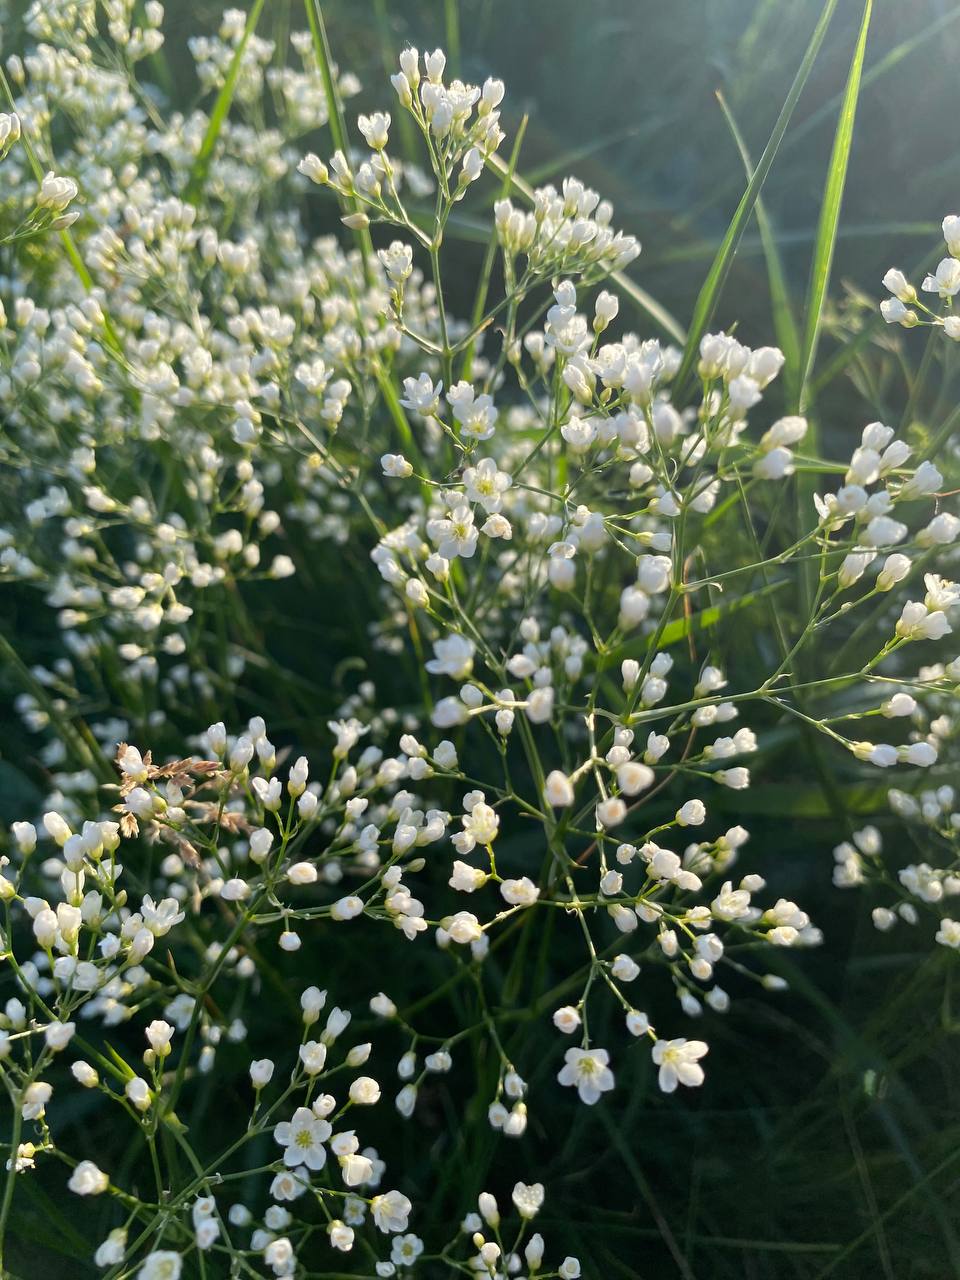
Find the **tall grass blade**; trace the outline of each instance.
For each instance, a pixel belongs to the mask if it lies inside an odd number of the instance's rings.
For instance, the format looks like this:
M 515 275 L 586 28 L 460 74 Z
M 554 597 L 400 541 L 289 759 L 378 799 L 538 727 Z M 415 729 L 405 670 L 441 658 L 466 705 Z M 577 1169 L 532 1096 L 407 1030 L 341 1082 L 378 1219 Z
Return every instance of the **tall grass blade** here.
M 830 159 L 813 256 L 807 301 L 801 357 L 800 379 L 795 403 L 798 411 L 804 409 L 808 381 L 815 361 L 824 305 L 830 278 L 842 201 L 847 175 L 868 32 L 872 13 L 872 0 L 866 0 L 858 38 L 848 76 Z
M 926 27 L 895 46 L 863 73 L 861 90 L 865 91 L 911 54 L 941 32 L 950 24 L 960 17 L 960 6 L 956 6 L 933 21 Z M 839 94 L 811 113 L 791 134 L 785 145 L 785 150 L 794 148 L 799 141 L 815 129 L 840 106 L 843 96 Z
M 247 19 L 243 34 L 231 60 L 226 79 L 218 95 L 205 133 L 184 192 L 184 200 L 195 204 L 205 184 L 213 152 L 232 103 L 240 73 L 243 55 L 250 38 L 254 33 L 266 0 L 255 0 Z
M 804 56 L 764 150 L 730 223 L 710 270 L 698 296 L 682 360 L 675 382 L 677 389 L 682 390 L 694 367 L 700 342 L 711 320 L 734 258 L 739 242 L 773 162 L 797 102 L 811 71 L 837 4 L 837 0 L 826 0 Z
M 810 379 L 816 357 L 825 301 L 829 284 L 838 230 L 839 217 L 847 174 L 868 32 L 872 11 L 872 0 L 866 0 L 859 33 L 848 75 L 830 158 L 812 260 L 806 307 L 799 376 L 791 405 L 796 413 L 804 413 L 810 400 Z M 808 474 L 799 475 L 796 490 L 797 513 L 801 520 L 812 501 L 814 482 Z M 812 564 L 804 564 L 800 579 L 802 596 L 808 608 L 812 599 L 816 572 Z M 818 430 L 815 422 L 810 420 L 805 446 L 815 453 L 818 449 Z

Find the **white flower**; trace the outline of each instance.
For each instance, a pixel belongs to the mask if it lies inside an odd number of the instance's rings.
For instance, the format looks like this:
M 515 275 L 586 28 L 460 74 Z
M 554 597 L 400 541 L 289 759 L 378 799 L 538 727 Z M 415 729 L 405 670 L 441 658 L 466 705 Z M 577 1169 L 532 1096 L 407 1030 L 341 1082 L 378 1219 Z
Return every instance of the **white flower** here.
M 67 1046 L 75 1033 L 75 1023 L 71 1022 L 64 1023 L 55 1021 L 48 1024 L 44 1029 L 45 1040 L 48 1048 L 55 1052 L 59 1052 Z
M 625 820 L 627 811 L 625 802 L 618 797 L 610 797 L 596 806 L 596 820 L 599 827 L 608 828 L 618 825 Z
M 125 1095 L 134 1107 L 139 1111 L 144 1112 L 149 1109 L 152 1099 L 152 1094 L 147 1081 L 140 1077 L 135 1076 L 127 1081 L 124 1088 Z
M 700 800 L 694 799 L 684 803 L 675 815 L 675 819 L 679 826 L 702 825 L 707 817 L 705 807 Z
M 955 949 L 960 949 L 960 921 L 956 921 L 948 917 L 941 919 L 939 928 L 935 936 L 936 942 L 943 946 Z
M 373 1197 L 371 1204 L 371 1211 L 377 1228 L 383 1233 L 398 1233 L 406 1230 L 412 1205 L 409 1199 L 399 1191 L 391 1190 L 384 1194 Z
M 322 1071 L 326 1062 L 327 1052 L 327 1047 L 324 1043 L 311 1040 L 302 1045 L 298 1051 L 300 1060 L 307 1074 L 314 1075 Z
M 447 561 L 460 557 L 466 559 L 470 558 L 475 554 L 479 533 L 474 523 L 474 514 L 471 508 L 464 503 L 455 506 L 450 510 L 447 518 L 437 521 L 433 527 L 433 535 L 436 540 L 439 555 Z
M 220 890 L 220 897 L 226 901 L 241 901 L 248 897 L 250 892 L 250 886 L 247 882 L 240 878 L 231 878 L 223 883 Z
M 406 281 L 412 273 L 413 256 L 411 247 L 399 241 L 393 241 L 389 248 L 378 252 L 379 259 L 391 281 L 398 285 Z
M 46 1104 L 52 1095 L 53 1090 L 51 1085 L 46 1082 L 37 1081 L 27 1086 L 23 1094 L 21 1106 L 22 1119 L 33 1120 L 38 1118 L 44 1114 Z
M 369 116 L 360 114 L 357 121 L 358 127 L 365 140 L 372 150 L 381 151 L 386 147 L 391 118 L 389 113 L 376 112 Z
M 96 1164 L 89 1160 L 85 1160 L 76 1165 L 67 1184 L 69 1189 L 76 1194 L 83 1196 L 102 1194 L 109 1187 L 109 1177 Z
M 900 324 L 906 327 L 914 327 L 918 322 L 918 314 L 898 299 L 892 298 L 883 300 L 880 304 L 880 312 L 885 322 L 889 324 Z
M 447 399 L 453 409 L 455 419 L 460 425 L 461 434 L 472 440 L 481 441 L 487 440 L 494 434 L 497 412 L 491 396 L 485 393 L 478 396 L 468 383 L 460 381 L 447 392 Z
M 125 1228 L 116 1228 L 111 1231 L 106 1239 L 99 1245 L 94 1254 L 94 1261 L 96 1266 L 104 1268 L 116 1265 L 122 1261 L 126 1250 L 127 1232 Z
M 300 1197 L 308 1188 L 308 1175 L 298 1176 L 296 1170 L 285 1169 L 275 1176 L 270 1186 L 270 1196 L 277 1201 L 292 1201 Z M 295 1167 L 302 1170 L 303 1166 Z
M 567 776 L 559 770 L 553 770 L 547 776 L 545 781 L 544 794 L 547 803 L 556 808 L 562 808 L 571 805 L 574 800 L 574 789 Z
M 349 1099 L 356 1105 L 373 1105 L 380 1100 L 381 1092 L 379 1083 L 371 1077 L 361 1076 L 352 1082 L 349 1089 Z
M 499 470 L 495 461 L 488 458 L 480 461 L 474 466 L 466 468 L 463 473 L 463 481 L 467 498 L 472 502 L 480 503 L 488 513 L 495 513 L 501 510 L 504 494 L 511 484 L 511 479 L 508 473 Z
M 621 953 L 617 955 L 611 965 L 611 974 L 620 981 L 628 983 L 634 981 L 640 972 L 640 967 L 630 956 Z
M 476 798 L 461 818 L 463 831 L 452 838 L 458 851 L 462 854 L 470 853 L 477 845 L 488 846 L 497 838 L 500 820 L 497 812 L 480 798 Z M 465 804 L 474 797 L 468 796 L 465 800 Z
M 655 779 L 654 771 L 642 763 L 634 761 L 621 765 L 617 770 L 617 783 L 622 793 L 629 796 L 633 796 L 652 785 Z
M 402 406 L 425 417 L 435 416 L 439 411 L 439 400 L 443 385 L 441 381 L 435 385 L 427 373 L 421 373 L 418 378 L 406 377 L 403 382 L 405 395 L 399 400 Z
M 513 1202 L 521 1218 L 528 1221 L 535 1217 L 544 1203 L 545 1193 L 543 1185 L 539 1183 L 529 1185 L 518 1181 L 513 1188 L 512 1197 Z
M 480 924 L 476 916 L 471 913 L 461 911 L 443 921 L 443 928 L 453 941 L 462 945 L 466 945 L 478 941 L 483 935 Z
M 903 304 L 915 302 L 917 297 L 916 291 L 906 278 L 903 272 L 892 267 L 885 274 L 883 278 L 883 285 Z
M 564 1006 L 556 1010 L 553 1015 L 553 1022 L 556 1028 L 565 1034 L 573 1034 L 581 1024 L 581 1018 L 578 1010 L 571 1006 Z
M 501 894 L 508 904 L 521 906 L 531 906 L 536 902 L 541 892 L 527 876 L 517 879 L 503 881 L 500 887 Z
M 326 1163 L 327 1153 L 324 1144 L 331 1135 L 331 1126 L 326 1120 L 318 1117 L 309 1107 L 298 1107 L 289 1122 L 279 1122 L 274 1131 L 274 1139 L 285 1148 L 283 1158 L 285 1165 L 290 1168 L 305 1165 L 312 1170 L 322 1169 Z
M 939 639 L 949 633 L 952 629 L 945 613 L 939 610 L 929 611 L 925 602 L 907 602 L 902 609 L 900 618 L 896 625 L 896 634 L 906 640 Z
M 157 937 L 165 936 L 175 925 L 183 921 L 185 914 L 180 908 L 180 904 L 173 898 L 164 898 L 157 905 L 149 895 L 145 895 L 142 901 L 141 910 L 144 926 Z
M 137 1273 L 137 1280 L 179 1280 L 182 1270 L 182 1258 L 180 1254 L 172 1251 L 160 1250 L 149 1253 Z
M 433 643 L 434 658 L 427 661 L 425 667 L 430 674 L 446 675 L 453 679 L 462 680 L 472 671 L 475 647 L 472 641 L 457 633 L 452 633 Z
M 560 1085 L 576 1087 L 582 1101 L 589 1105 L 595 1104 L 604 1092 L 614 1088 L 614 1076 L 608 1065 L 609 1057 L 608 1052 L 602 1049 L 587 1050 L 573 1047 L 565 1052 L 565 1064 L 557 1076 Z
M 73 179 L 56 176 L 52 171 L 48 171 L 42 180 L 36 202 L 39 208 L 46 208 L 56 213 L 62 212 L 72 200 L 76 198 L 78 191 L 77 183 Z
M 386 454 L 381 457 L 381 467 L 384 475 L 393 478 L 408 478 L 413 472 L 413 466 L 402 454 Z
M 414 1234 L 406 1234 L 395 1238 L 392 1244 L 391 1253 L 392 1262 L 399 1266 L 412 1267 L 423 1251 L 423 1241 Z
M 249 1069 L 251 1080 L 255 1088 L 260 1089 L 269 1083 L 273 1075 L 274 1069 L 274 1062 L 267 1058 L 251 1061 Z
M 460 892 L 471 893 L 482 887 L 488 880 L 488 873 L 473 867 L 461 860 L 454 860 L 453 870 L 448 882 L 450 886 Z
M 10 148 L 21 137 L 21 122 L 19 117 L 15 112 L 9 114 L 0 112 L 0 159 L 4 156 Z
M 678 1083 L 691 1087 L 700 1086 L 704 1081 L 704 1072 L 698 1061 L 708 1052 L 709 1046 L 701 1041 L 689 1041 L 683 1038 L 668 1040 L 657 1040 L 652 1049 L 653 1062 L 659 1067 L 658 1082 L 660 1089 L 667 1094 L 676 1091 Z
M 936 269 L 935 274 L 926 276 L 921 287 L 924 291 L 938 293 L 941 298 L 954 297 L 960 290 L 960 261 L 953 257 L 949 257 L 941 260 Z
M 158 1057 L 165 1057 L 169 1055 L 175 1028 L 164 1020 L 153 1020 L 146 1029 L 146 1036 L 151 1049 Z

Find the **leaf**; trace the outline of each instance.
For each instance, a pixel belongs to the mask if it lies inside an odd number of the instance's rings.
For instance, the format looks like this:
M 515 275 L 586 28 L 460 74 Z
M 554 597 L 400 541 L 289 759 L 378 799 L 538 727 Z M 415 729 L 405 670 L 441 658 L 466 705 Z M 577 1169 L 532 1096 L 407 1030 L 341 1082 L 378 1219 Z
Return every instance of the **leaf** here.
M 804 409 L 807 386 L 816 356 L 823 309 L 830 278 L 841 206 L 848 168 L 868 32 L 872 11 L 872 0 L 866 0 L 858 38 L 848 76 L 830 159 L 814 250 L 806 310 L 804 334 L 801 354 L 800 379 L 795 404 L 799 413 Z M 815 448 L 815 435 L 809 440 Z
M 693 370 L 700 342 L 711 320 L 737 250 L 739 242 L 773 162 L 790 119 L 817 56 L 838 0 L 826 0 L 804 56 L 764 150 L 730 223 L 694 307 L 693 317 L 682 360 L 674 384 L 680 390 Z
M 204 186 L 215 146 L 231 106 L 240 72 L 243 54 L 264 7 L 265 0 L 254 0 L 241 38 L 234 52 L 225 81 L 218 95 L 205 133 L 184 192 L 184 199 L 190 203 L 195 203 Z

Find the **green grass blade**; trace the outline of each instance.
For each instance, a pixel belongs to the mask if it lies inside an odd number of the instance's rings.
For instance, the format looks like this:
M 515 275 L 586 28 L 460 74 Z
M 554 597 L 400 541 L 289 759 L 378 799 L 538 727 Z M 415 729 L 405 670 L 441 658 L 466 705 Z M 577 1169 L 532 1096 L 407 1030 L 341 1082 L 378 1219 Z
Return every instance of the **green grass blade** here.
M 739 242 L 773 162 L 797 102 L 814 64 L 838 0 L 826 0 L 804 56 L 761 157 L 733 216 L 695 305 L 690 330 L 675 385 L 680 391 L 688 380 L 696 361 L 700 341 L 711 320 L 732 263 Z
M 824 305 L 829 284 L 837 234 L 840 211 L 847 175 L 868 32 L 872 13 L 872 0 L 866 0 L 858 38 L 848 76 L 830 159 L 813 256 L 807 302 L 801 360 L 799 384 L 795 403 L 798 410 L 803 410 L 809 378 L 815 361 Z M 813 438 L 810 442 L 814 448 L 817 442 Z
M 864 91 L 914 52 L 943 31 L 946 27 L 960 17 L 960 7 L 954 7 L 883 55 L 876 63 L 864 72 L 861 87 Z M 811 113 L 792 133 L 785 146 L 785 150 L 794 148 L 800 140 L 814 130 L 840 106 L 843 96 L 839 94 Z
M 825 301 L 829 285 L 837 237 L 840 212 L 848 168 L 868 32 L 872 11 L 872 0 L 865 0 L 860 29 L 849 71 L 829 162 L 812 261 L 806 307 L 799 376 L 792 405 L 797 413 L 805 412 L 810 400 L 810 380 L 816 357 Z M 797 509 L 801 515 L 811 505 L 814 485 L 810 475 L 799 475 L 796 490 Z M 803 567 L 800 582 L 804 601 L 808 608 L 813 597 L 815 573 L 812 563 Z M 818 449 L 818 431 L 816 423 L 811 419 L 805 444 L 815 453 Z
M 247 19 L 243 34 L 231 60 L 227 76 L 217 98 L 205 133 L 184 192 L 184 200 L 194 204 L 204 187 L 214 149 L 233 100 L 240 72 L 243 53 L 256 27 L 266 0 L 255 0 Z
M 960 6 L 956 6 L 882 56 L 874 65 L 864 71 L 861 86 L 862 93 L 875 84 L 960 16 Z M 796 148 L 798 144 L 826 119 L 833 117 L 838 109 L 843 97 L 842 91 L 819 106 L 790 130 L 781 147 L 781 155 L 785 156 Z M 687 210 L 687 225 L 696 225 L 703 212 L 725 196 L 730 183 L 724 182 L 712 189 L 708 196 L 697 202 Z M 943 157 L 935 173 L 950 175 L 956 167 L 956 157 Z M 919 181 L 919 175 L 915 175 L 915 181 Z M 931 178 L 928 171 L 925 176 Z
M 785 357 L 784 375 L 788 399 L 793 399 L 791 392 L 800 367 L 800 334 L 790 301 L 785 271 L 774 231 L 762 199 L 758 195 L 755 213 L 767 270 L 776 340 Z M 719 89 L 716 96 L 741 156 L 748 182 L 753 176 L 754 168 L 747 148 L 731 110 Z

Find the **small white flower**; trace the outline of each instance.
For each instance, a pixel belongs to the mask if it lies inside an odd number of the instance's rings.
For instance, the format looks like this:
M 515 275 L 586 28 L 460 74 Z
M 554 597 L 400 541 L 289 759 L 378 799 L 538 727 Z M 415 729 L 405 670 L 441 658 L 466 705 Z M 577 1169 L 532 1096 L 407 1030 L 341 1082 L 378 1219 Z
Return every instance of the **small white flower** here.
M 593 1105 L 599 1100 L 603 1093 L 614 1088 L 614 1076 L 608 1065 L 609 1057 L 608 1052 L 602 1049 L 587 1050 L 573 1047 L 565 1052 L 565 1064 L 557 1076 L 560 1084 L 577 1088 L 581 1100 L 588 1105 Z
M 692 1088 L 701 1085 L 704 1080 L 704 1072 L 698 1061 L 708 1052 L 709 1046 L 701 1041 L 689 1041 L 683 1038 L 668 1040 L 657 1040 L 652 1049 L 653 1062 L 659 1067 L 658 1082 L 660 1089 L 668 1094 L 675 1091 L 679 1083 Z
M 102 1194 L 109 1187 L 109 1177 L 96 1164 L 89 1160 L 85 1160 L 76 1165 L 67 1184 L 69 1189 L 76 1194 L 83 1196 L 92 1196 Z
M 285 1148 L 283 1158 L 285 1165 L 290 1168 L 305 1165 L 312 1170 L 322 1169 L 326 1163 L 327 1153 L 324 1144 L 331 1135 L 331 1126 L 326 1120 L 318 1117 L 309 1107 L 298 1107 L 289 1122 L 279 1122 L 274 1131 L 274 1139 Z

